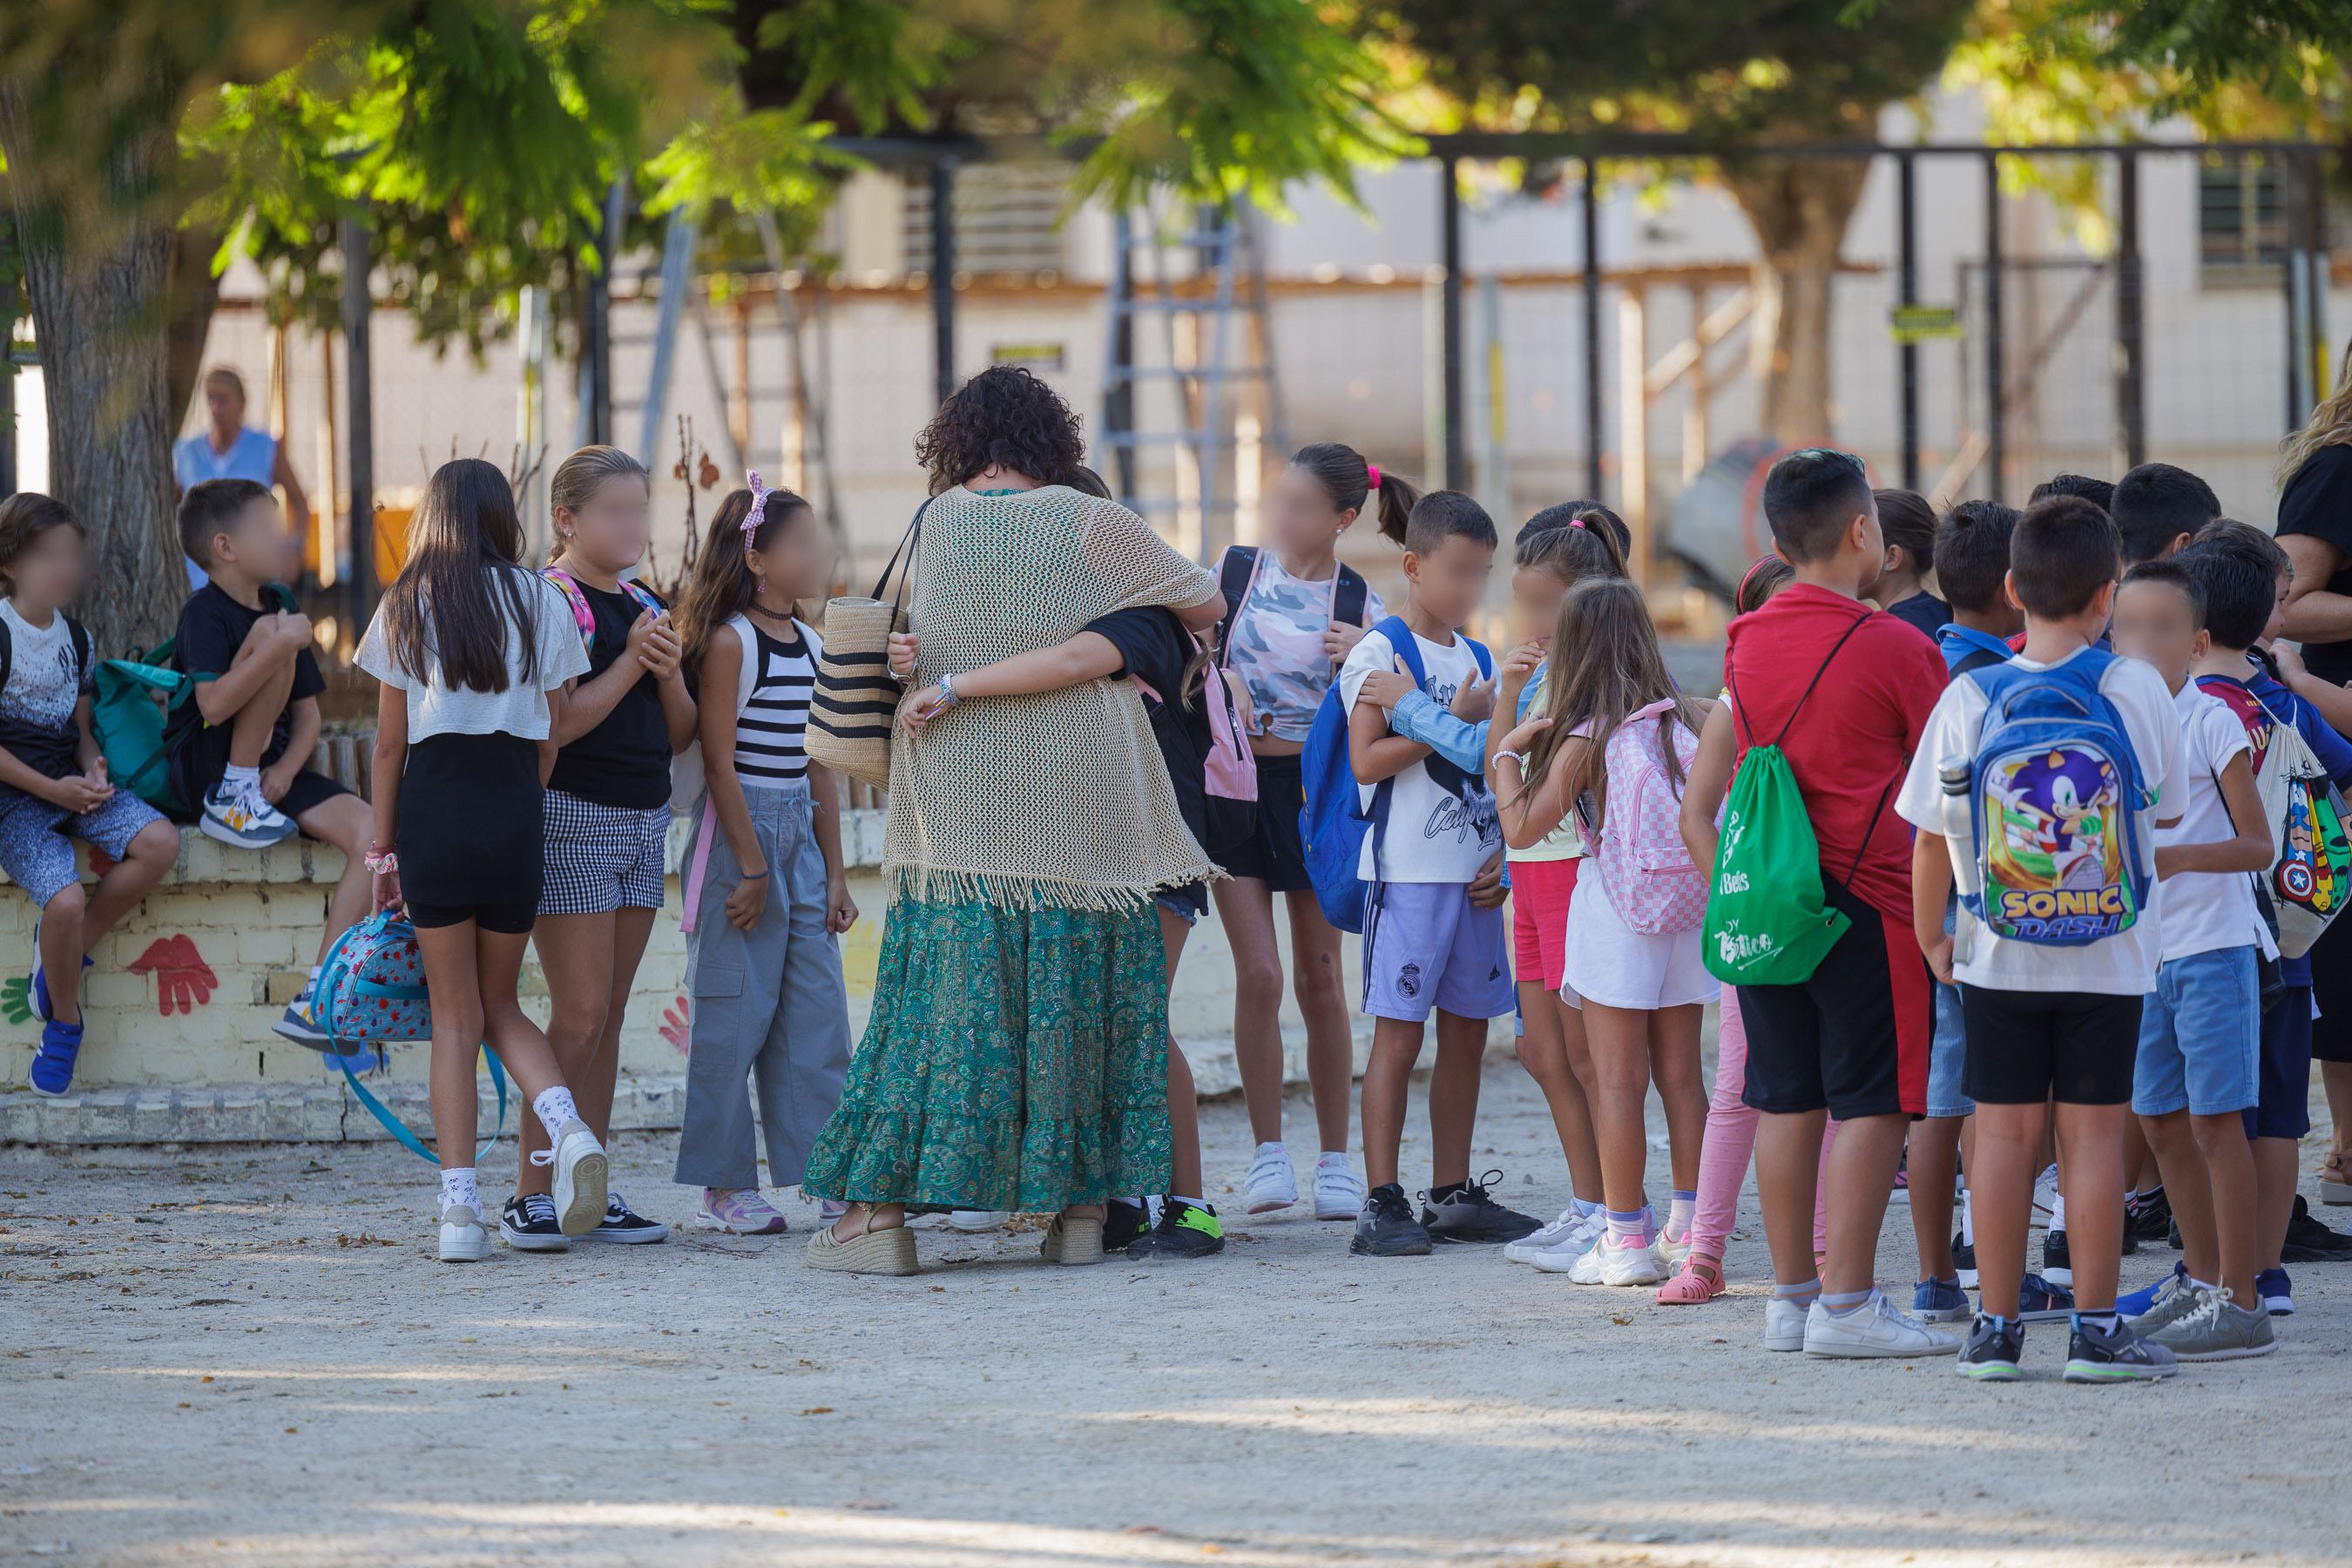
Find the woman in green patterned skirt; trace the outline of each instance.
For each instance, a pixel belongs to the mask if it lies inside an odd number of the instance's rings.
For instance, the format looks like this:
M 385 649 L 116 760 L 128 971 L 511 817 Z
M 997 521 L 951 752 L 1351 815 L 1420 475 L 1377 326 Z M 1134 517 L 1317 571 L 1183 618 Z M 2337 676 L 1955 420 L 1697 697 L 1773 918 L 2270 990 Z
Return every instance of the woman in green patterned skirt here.
M 1103 1205 L 1111 1195 L 1164 1190 L 1171 1154 L 1165 1071 L 1167 993 L 1153 893 L 1218 874 L 1184 825 L 1139 696 L 1129 681 L 1103 679 L 1030 696 L 956 700 L 954 677 L 1010 656 L 1056 646 L 1117 610 L 1166 606 L 1196 633 L 1210 629 L 1224 609 L 1214 577 L 1169 547 L 1132 511 L 1070 488 L 1082 457 L 1076 418 L 1052 388 L 1025 370 L 998 366 L 975 376 L 948 400 L 917 442 L 934 497 L 922 519 L 911 604 L 917 676 L 953 704 L 917 731 L 902 722 L 893 740 L 885 858 L 891 890 L 871 1019 L 838 1109 L 818 1139 L 803 1188 L 852 1205 L 808 1247 L 813 1268 L 903 1274 L 917 1268 L 908 1212 L 990 1208 L 1055 1215 L 1045 1256 L 1066 1264 L 1100 1261 Z

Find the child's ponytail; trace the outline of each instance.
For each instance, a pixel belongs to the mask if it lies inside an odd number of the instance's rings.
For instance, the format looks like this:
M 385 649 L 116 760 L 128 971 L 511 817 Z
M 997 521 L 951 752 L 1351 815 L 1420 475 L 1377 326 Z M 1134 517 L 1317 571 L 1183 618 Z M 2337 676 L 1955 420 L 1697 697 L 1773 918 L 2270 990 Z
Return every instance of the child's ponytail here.
M 1547 570 L 1570 588 L 1588 577 L 1627 576 L 1625 556 L 1616 533 L 1602 515 L 1587 516 L 1580 513 L 1570 515 L 1566 521 L 1539 531 L 1522 531 L 1516 553 L 1517 568 Z M 1606 508 L 1593 507 L 1595 514 L 1606 514 Z
M 1421 493 L 1414 486 L 1394 475 L 1384 473 L 1355 449 L 1340 443 L 1317 443 L 1298 449 L 1290 464 L 1313 477 L 1324 489 L 1335 510 L 1360 514 L 1370 500 L 1377 500 L 1377 528 L 1381 534 L 1402 546 L 1408 518 Z

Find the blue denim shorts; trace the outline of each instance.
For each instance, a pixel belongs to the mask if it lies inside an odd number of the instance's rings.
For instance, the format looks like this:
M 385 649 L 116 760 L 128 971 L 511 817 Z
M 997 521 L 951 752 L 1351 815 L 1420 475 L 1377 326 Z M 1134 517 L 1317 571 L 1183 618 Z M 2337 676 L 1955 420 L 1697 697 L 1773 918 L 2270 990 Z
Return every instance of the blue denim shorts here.
M 2162 963 L 2154 991 L 2146 998 L 2134 1073 L 2132 1107 L 2140 1116 L 2166 1115 L 2184 1110 L 2201 1116 L 2241 1111 L 2258 1103 L 2261 1028 L 2257 949 L 2248 946 L 2200 952 Z
M 1936 987 L 1934 1031 L 1932 1039 L 1926 1112 L 1929 1118 L 1961 1118 L 1974 1113 L 1975 1102 L 1964 1092 L 1962 1082 L 1966 1058 L 1966 1040 L 1962 1003 L 1958 986 L 1938 984 Z M 1944 930 L 1949 935 L 1955 931 L 1957 900 L 1948 905 Z

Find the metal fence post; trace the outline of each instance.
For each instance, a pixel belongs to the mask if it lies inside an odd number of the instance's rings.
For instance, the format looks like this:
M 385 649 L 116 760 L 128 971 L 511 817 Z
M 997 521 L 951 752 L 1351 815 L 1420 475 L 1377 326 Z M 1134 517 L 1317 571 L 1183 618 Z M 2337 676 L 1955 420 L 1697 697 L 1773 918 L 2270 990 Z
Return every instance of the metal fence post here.
M 1585 360 L 1585 412 L 1588 460 L 1587 498 L 1597 501 L 1603 498 L 1604 464 L 1601 339 L 1602 291 L 1601 266 L 1597 161 L 1588 156 L 1583 160 L 1580 201 L 1582 237 L 1582 301 Z
M 2005 351 L 2003 326 L 2003 260 L 1999 183 L 1999 154 L 1989 153 L 1984 157 L 1984 232 L 1986 279 L 1985 292 L 1987 322 L 1985 371 L 1987 397 L 1987 496 L 1997 502 L 2002 500 L 2004 491 L 2006 398 L 2003 379 Z
M 2123 470 L 2137 467 L 2146 460 L 2144 367 L 2143 273 L 2140 240 L 2140 210 L 2137 153 L 2128 146 L 2118 153 L 2118 240 L 2116 253 L 2116 347 L 2115 395 L 2117 447 Z
M 935 389 L 939 402 L 944 403 L 955 389 L 955 321 L 954 270 L 956 263 L 956 238 L 953 210 L 955 160 L 944 157 L 932 164 L 930 173 L 931 246 L 929 289 L 933 322 Z
M 1440 161 L 1442 260 L 1444 268 L 1442 343 L 1444 425 L 1444 481 L 1446 488 L 1461 489 L 1465 479 L 1462 349 L 1463 326 L 1461 220 L 1457 161 L 1449 155 Z
M 346 619 L 354 637 L 373 612 L 377 590 L 373 529 L 374 497 L 373 454 L 371 252 L 367 229 L 361 217 L 353 214 L 341 219 L 340 237 L 343 268 L 341 311 L 347 375 L 346 419 L 349 532 L 352 559 L 343 594 Z
M 1898 358 L 1901 401 L 1900 429 L 1902 488 L 1916 492 L 1921 485 L 1920 438 L 1919 356 L 1917 344 L 1906 332 L 1899 342 Z M 1906 152 L 1897 154 L 1898 304 L 1908 307 L 1917 303 L 1916 157 Z

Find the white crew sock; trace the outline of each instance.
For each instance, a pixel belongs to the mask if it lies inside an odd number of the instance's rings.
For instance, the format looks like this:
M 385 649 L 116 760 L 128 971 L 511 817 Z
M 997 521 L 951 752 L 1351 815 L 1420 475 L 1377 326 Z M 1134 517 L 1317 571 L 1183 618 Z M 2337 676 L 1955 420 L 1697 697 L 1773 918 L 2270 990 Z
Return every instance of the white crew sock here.
M 2054 1195 L 2048 1229 L 2062 1232 L 2065 1230 L 2065 1200 L 2063 1192 Z
M 1961 1191 L 1959 1228 L 1962 1245 L 1973 1247 L 1975 1239 L 1973 1226 L 1972 1201 L 1970 1190 L 1964 1186 Z
M 1687 1237 L 1695 1217 L 1696 1193 L 1677 1191 L 1671 1194 L 1666 1231 L 1667 1236 L 1677 1239 Z
M 441 1173 L 442 1207 L 446 1210 L 454 1206 L 470 1207 L 478 1216 L 481 1211 L 476 1168 L 471 1167 L 444 1169 Z
M 562 1129 L 570 1122 L 581 1120 L 571 1091 L 564 1086 L 559 1085 L 544 1090 L 533 1099 L 533 1110 L 546 1130 L 551 1142 L 560 1138 Z
M 257 796 L 259 792 L 259 768 L 243 767 L 231 763 L 226 766 L 222 782 L 222 791 L 228 798 L 235 799 L 249 794 Z

